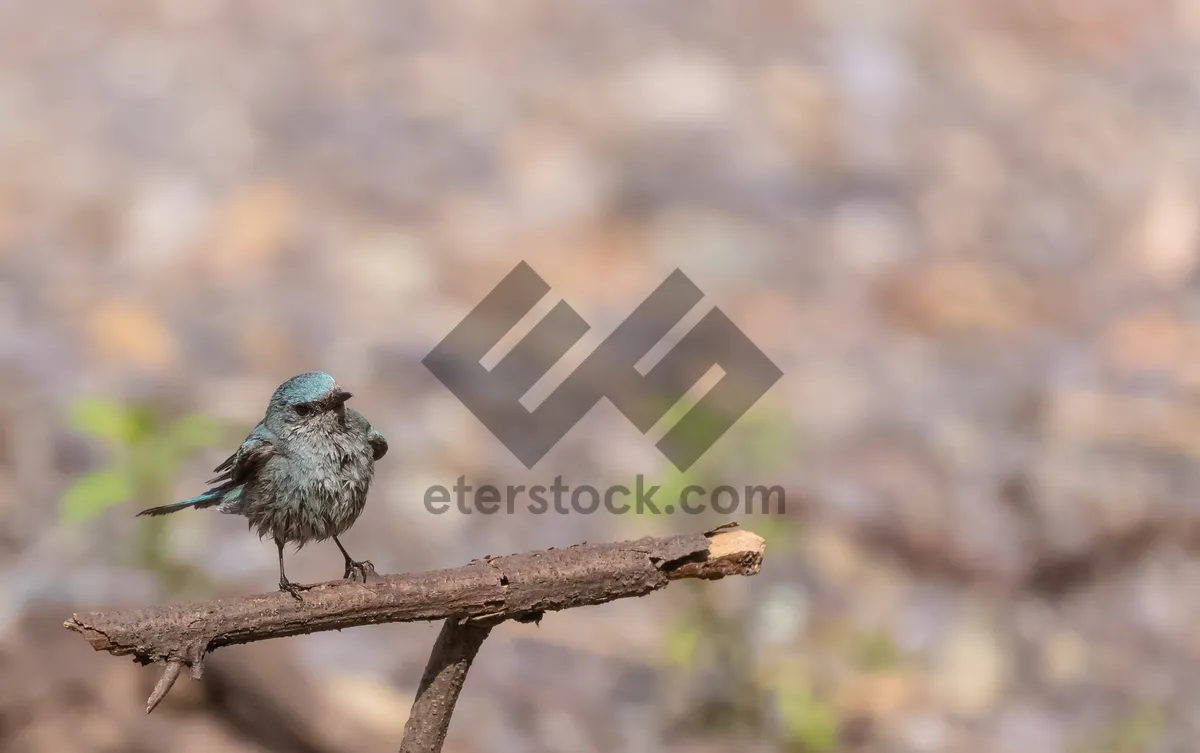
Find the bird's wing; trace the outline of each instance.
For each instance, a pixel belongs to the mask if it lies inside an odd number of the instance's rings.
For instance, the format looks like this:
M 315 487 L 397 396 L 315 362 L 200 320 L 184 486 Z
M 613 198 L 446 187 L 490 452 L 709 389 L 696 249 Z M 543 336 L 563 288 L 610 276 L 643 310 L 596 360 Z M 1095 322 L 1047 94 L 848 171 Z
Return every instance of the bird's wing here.
M 377 461 L 387 453 L 388 449 L 388 445 L 387 441 L 383 435 L 372 427 L 369 421 L 360 413 L 352 409 L 347 409 L 347 418 L 367 435 L 367 440 L 373 450 L 373 459 Z
M 388 451 L 388 443 L 385 437 L 378 431 L 372 428 L 368 435 L 368 442 L 372 447 L 374 460 L 377 461 L 383 457 Z
M 275 435 L 260 422 L 237 450 L 213 470 L 219 474 L 207 483 L 225 485 L 232 487 L 245 482 L 276 452 Z

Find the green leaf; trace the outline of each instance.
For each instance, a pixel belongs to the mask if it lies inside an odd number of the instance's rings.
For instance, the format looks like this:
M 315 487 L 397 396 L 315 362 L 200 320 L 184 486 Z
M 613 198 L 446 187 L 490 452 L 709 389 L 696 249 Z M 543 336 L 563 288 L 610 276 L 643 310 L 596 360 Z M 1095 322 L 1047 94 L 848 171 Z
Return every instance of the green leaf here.
M 131 412 L 123 405 L 115 401 L 88 397 L 82 397 L 73 401 L 68 409 L 67 423 L 78 432 L 104 440 L 114 446 L 127 446 L 134 441 L 136 430 Z
M 126 469 L 119 468 L 94 472 L 78 478 L 64 495 L 60 503 L 60 520 L 65 523 L 82 523 L 94 517 L 108 508 L 128 500 L 133 496 L 132 484 Z
M 208 417 L 202 414 L 194 413 L 183 417 L 172 424 L 168 431 L 170 443 L 180 450 L 192 450 L 203 449 L 218 446 L 224 438 L 225 428 L 223 422 Z

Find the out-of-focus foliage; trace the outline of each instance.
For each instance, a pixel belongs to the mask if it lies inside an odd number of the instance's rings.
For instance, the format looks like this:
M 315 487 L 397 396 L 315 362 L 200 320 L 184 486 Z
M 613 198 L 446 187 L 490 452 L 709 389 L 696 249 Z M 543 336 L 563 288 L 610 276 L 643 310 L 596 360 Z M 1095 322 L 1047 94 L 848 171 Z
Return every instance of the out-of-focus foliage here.
M 108 508 L 129 501 L 134 495 L 132 481 L 126 468 L 112 468 L 91 472 L 76 480 L 63 496 L 60 507 L 60 517 L 64 523 L 78 523 L 86 521 Z
M 80 397 L 71 403 L 67 412 L 67 423 L 74 431 L 102 442 L 109 465 L 78 477 L 61 497 L 59 508 L 60 521 L 67 525 L 82 525 L 114 506 L 128 505 L 131 512 L 168 502 L 173 483 L 183 463 L 200 450 L 218 447 L 229 435 L 223 422 L 195 413 L 172 419 L 156 404 L 149 402 L 127 403 L 92 397 Z M 166 530 L 170 524 L 167 517 L 144 518 L 136 531 L 129 555 L 133 564 L 156 574 L 167 592 L 175 592 L 193 585 L 203 585 L 207 580 L 203 572 L 179 560 L 167 546 Z
M 1153 705 L 1144 705 L 1116 717 L 1091 740 L 1077 746 L 1077 753 L 1142 753 L 1155 750 L 1163 735 L 1165 722 L 1162 709 Z
M 671 666 L 689 670 L 694 668 L 697 647 L 700 641 L 701 627 L 692 622 L 690 615 L 684 619 L 678 619 L 665 630 L 662 641 L 664 661 Z
M 127 404 L 99 398 L 81 397 L 72 402 L 68 411 L 68 424 L 74 431 L 103 441 L 109 456 L 109 466 L 80 476 L 65 492 L 60 503 L 60 516 L 63 523 L 79 524 L 118 504 L 133 502 L 150 506 L 157 503 L 153 499 L 175 476 L 181 463 L 198 450 L 217 447 L 226 434 L 222 423 L 199 414 L 190 414 L 174 420 L 166 419 L 155 405 L 147 404 Z
M 839 717 L 837 710 L 824 694 L 817 692 L 802 667 L 792 666 L 778 673 L 776 695 L 778 711 L 783 730 L 783 737 L 789 749 L 801 753 L 826 753 L 835 749 L 838 741 Z
M 859 670 L 866 671 L 875 671 L 892 669 L 900 665 L 901 661 L 900 652 L 893 639 L 887 634 L 881 631 L 867 631 L 858 635 L 854 649 L 854 663 Z

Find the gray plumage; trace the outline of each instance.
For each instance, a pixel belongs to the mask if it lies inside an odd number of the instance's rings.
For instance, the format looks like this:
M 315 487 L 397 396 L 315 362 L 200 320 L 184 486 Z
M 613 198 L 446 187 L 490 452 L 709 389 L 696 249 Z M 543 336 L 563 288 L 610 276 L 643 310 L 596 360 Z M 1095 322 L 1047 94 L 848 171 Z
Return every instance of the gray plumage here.
M 344 406 L 351 394 L 342 390 L 328 374 L 318 371 L 298 375 L 280 385 L 272 396 L 263 420 L 253 429 L 238 450 L 215 469 L 218 475 L 208 482 L 214 486 L 199 496 L 142 511 L 138 515 L 160 515 L 184 509 L 216 507 L 222 513 L 243 515 L 260 538 L 270 535 L 279 550 L 280 588 L 299 598 L 297 592 L 306 588 L 288 582 L 283 568 L 283 547 L 290 542 L 298 547 L 332 538 L 345 556 L 345 578 L 359 572 L 365 581 L 367 572 L 373 570 L 369 561 L 355 562 L 336 538 L 351 527 L 363 511 L 374 473 L 374 463 L 388 451 L 387 440 L 360 413 Z

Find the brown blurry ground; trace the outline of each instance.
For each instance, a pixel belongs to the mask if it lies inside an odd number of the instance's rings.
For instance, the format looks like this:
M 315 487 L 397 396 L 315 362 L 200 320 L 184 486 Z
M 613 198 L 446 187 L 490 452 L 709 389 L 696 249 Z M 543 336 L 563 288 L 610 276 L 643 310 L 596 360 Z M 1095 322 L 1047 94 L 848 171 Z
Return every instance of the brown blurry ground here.
M 716 517 L 430 515 L 420 506 L 424 488 L 465 475 L 477 483 L 627 483 L 636 473 L 669 477 L 656 450 L 615 411 L 598 408 L 533 471 L 526 471 L 420 366 L 420 358 L 519 260 L 526 260 L 600 332 L 611 327 L 678 265 L 785 370 L 783 381 L 700 462 L 707 483 L 783 483 L 790 493 L 785 517 L 737 516 L 770 539 L 763 574 L 498 629 L 474 669 L 447 747 L 459 751 L 853 750 L 872 751 L 1189 751 L 1198 735 L 1200 382 L 1200 4 L 1196 0 L 720 2 L 313 2 L 0 0 L 0 751 L 392 751 L 437 626 L 384 626 L 220 651 L 202 683 L 185 682 L 151 718 L 141 713 L 150 670 L 97 654 L 58 626 L 74 610 L 180 599 L 169 580 L 130 561 L 139 530 L 127 504 L 82 525 L 61 524 L 56 503 L 72 479 L 113 460 L 62 420 L 77 395 L 150 401 L 172 414 L 198 410 L 248 430 L 279 380 L 314 367 L 332 372 L 392 443 L 368 508 L 346 545 L 384 571 L 451 566 L 485 554 L 705 527 Z M 270 589 L 275 555 L 233 519 L 197 514 L 170 521 L 169 552 L 202 575 L 189 596 Z M 295 554 L 288 574 L 313 581 L 341 572 L 333 546 Z M 171 494 L 192 494 L 224 452 L 197 452 L 171 480 Z

